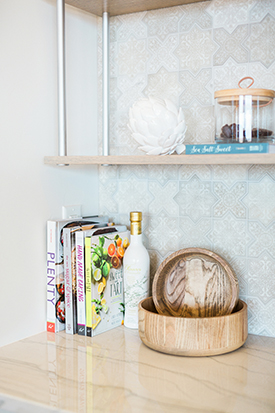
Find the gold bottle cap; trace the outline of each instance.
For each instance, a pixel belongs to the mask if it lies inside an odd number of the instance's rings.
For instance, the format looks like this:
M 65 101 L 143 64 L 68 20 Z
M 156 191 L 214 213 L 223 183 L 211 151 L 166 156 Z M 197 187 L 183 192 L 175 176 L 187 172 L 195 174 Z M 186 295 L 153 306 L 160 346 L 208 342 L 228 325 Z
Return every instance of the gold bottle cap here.
M 130 212 L 130 221 L 133 222 L 138 222 L 142 221 L 142 212 L 136 211 L 132 211 L 134 212 Z

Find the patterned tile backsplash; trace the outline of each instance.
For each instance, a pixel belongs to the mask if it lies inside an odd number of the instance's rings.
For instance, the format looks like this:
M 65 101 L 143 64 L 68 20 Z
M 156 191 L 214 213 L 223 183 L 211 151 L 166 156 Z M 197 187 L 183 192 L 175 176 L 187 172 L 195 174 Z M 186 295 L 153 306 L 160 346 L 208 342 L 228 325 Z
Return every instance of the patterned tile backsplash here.
M 169 99 L 183 108 L 188 128 L 186 143 L 203 143 L 212 142 L 214 138 L 214 119 L 213 98 L 214 90 L 236 88 L 241 77 L 252 76 L 255 80 L 254 87 L 275 89 L 275 0 L 214 0 L 164 9 L 114 17 L 110 18 L 110 153 L 124 156 L 141 154 L 127 127 L 129 107 L 141 97 L 152 96 Z M 231 264 L 239 279 L 240 295 L 249 305 L 249 333 L 275 337 L 275 165 L 248 165 L 178 166 L 132 165 L 122 166 L 100 167 L 100 213 L 107 214 L 117 222 L 128 225 L 130 210 L 143 210 L 144 242 L 150 252 L 151 262 L 151 279 L 164 258 L 176 250 L 188 247 L 203 247 L 214 251 L 222 256 Z M 99 22 L 99 100 L 101 104 L 101 18 Z M 101 148 L 101 122 L 99 128 L 99 144 Z

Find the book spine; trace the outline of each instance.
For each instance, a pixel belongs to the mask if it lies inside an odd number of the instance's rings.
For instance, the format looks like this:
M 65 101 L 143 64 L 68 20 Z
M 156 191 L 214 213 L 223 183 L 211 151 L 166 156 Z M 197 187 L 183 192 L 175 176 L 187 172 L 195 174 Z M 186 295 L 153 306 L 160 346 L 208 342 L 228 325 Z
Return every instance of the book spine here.
M 84 267 L 85 269 L 84 260 L 84 253 L 83 234 L 82 230 L 76 233 L 76 271 L 77 293 L 77 331 L 79 335 L 86 335 L 85 329 L 86 327 L 86 317 L 85 296 L 85 286 Z
M 64 266 L 65 288 L 65 304 L 66 326 L 66 333 L 73 334 L 73 317 L 72 294 L 72 285 L 71 262 L 71 251 L 70 232 L 70 228 L 63 228 L 64 251 Z
M 91 238 L 89 237 L 85 237 L 85 272 L 86 294 L 86 335 L 91 337 L 92 335 L 92 323 L 91 304 L 91 276 L 92 278 L 91 269 Z
M 231 144 L 209 144 L 201 145 L 203 144 L 197 145 L 186 145 L 186 155 L 200 155 L 206 154 L 204 155 L 210 154 L 208 155 L 215 154 L 233 154 L 264 153 L 269 153 L 269 143 L 246 143 L 242 144 L 234 143 Z
M 65 223 L 61 221 L 55 221 L 56 225 L 56 272 L 56 305 L 55 303 L 56 309 L 56 333 L 65 329 L 65 307 L 64 292 L 65 288 L 64 273 L 64 259 L 63 236 L 62 238 L 63 232 L 63 228 Z
M 47 332 L 56 332 L 56 311 L 55 307 L 56 297 L 56 286 L 55 288 L 56 280 L 56 223 L 53 221 L 47 221 L 47 258 L 46 256 L 47 262 Z
M 76 271 L 76 253 L 75 238 L 76 234 L 75 232 L 71 232 L 70 239 L 71 263 L 71 268 L 72 288 L 72 307 L 73 327 L 73 334 L 77 333 L 77 292 Z

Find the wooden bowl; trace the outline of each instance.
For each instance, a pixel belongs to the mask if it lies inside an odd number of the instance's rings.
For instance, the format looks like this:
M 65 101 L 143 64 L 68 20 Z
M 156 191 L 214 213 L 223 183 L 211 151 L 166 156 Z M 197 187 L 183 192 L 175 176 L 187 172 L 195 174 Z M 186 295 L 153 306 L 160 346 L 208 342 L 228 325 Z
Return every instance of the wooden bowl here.
M 142 300 L 139 304 L 139 334 L 142 341 L 145 345 L 153 349 L 164 353 L 185 356 L 209 356 L 227 353 L 237 349 L 243 345 L 247 338 L 247 304 L 239 299 L 237 306 L 232 314 L 223 316 L 190 318 L 159 315 L 157 312 L 152 297 Z
M 204 317 L 221 316 L 231 314 L 238 302 L 239 296 L 239 289 L 237 277 L 227 262 L 217 254 L 206 249 L 198 248 L 187 248 L 175 252 L 166 258 L 159 267 L 154 277 L 152 288 L 153 300 L 158 313 L 163 315 L 167 315 L 187 317 Z

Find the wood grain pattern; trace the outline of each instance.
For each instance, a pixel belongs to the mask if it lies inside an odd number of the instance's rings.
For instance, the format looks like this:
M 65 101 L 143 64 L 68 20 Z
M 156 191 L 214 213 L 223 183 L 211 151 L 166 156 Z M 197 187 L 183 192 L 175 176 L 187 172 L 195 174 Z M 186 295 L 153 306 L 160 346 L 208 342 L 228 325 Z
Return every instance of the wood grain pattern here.
M 184 164 L 187 165 L 191 165 L 238 164 L 275 164 L 275 153 L 269 153 L 260 154 L 242 154 L 202 155 L 177 155 L 155 156 L 142 155 L 132 156 L 85 156 L 48 156 L 44 157 L 44 163 L 50 165 L 105 165 L 135 165 L 146 165 L 150 164 L 167 165 L 171 164 L 178 165 Z
M 152 288 L 154 304 L 159 314 L 181 317 L 211 317 L 229 314 L 234 310 L 239 298 L 239 288 L 237 278 L 230 266 L 223 258 L 211 251 L 199 248 L 190 248 L 178 251 L 170 255 L 167 259 L 162 262 L 155 275 Z
M 139 305 L 139 334 L 142 341 L 145 345 L 153 349 L 164 353 L 182 356 L 211 356 L 230 352 L 239 348 L 245 343 L 248 334 L 247 327 L 247 305 L 243 301 L 239 301 L 234 313 L 227 315 L 218 317 L 198 318 L 191 318 L 164 316 L 157 313 L 152 297 L 143 300 Z
M 108 12 L 112 16 L 157 9 L 175 6 L 203 1 L 207 0 L 108 0 L 65 0 L 66 3 L 73 6 L 81 9 L 101 17 L 103 12 Z

